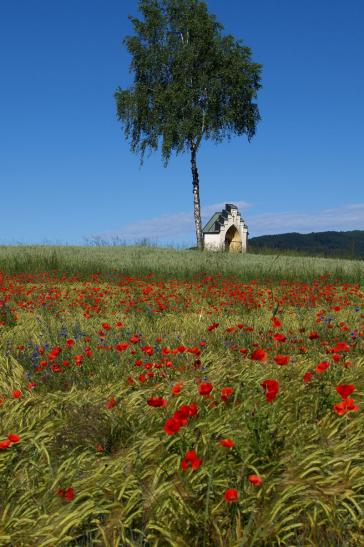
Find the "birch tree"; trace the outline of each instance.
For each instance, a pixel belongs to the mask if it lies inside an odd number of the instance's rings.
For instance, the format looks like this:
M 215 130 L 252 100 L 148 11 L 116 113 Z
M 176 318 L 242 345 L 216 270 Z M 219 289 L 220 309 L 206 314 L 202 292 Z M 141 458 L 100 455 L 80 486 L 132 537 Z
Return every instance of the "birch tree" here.
M 194 217 L 197 247 L 203 251 L 203 238 L 201 217 L 199 176 L 196 157 L 203 138 L 219 143 L 226 137 L 230 140 L 231 134 L 246 135 L 249 141 L 255 134 L 260 115 L 256 102 L 257 92 L 260 87 L 262 65 L 252 62 L 250 48 L 230 35 L 222 36 L 223 25 L 217 22 L 214 15 L 209 14 L 206 3 L 199 0 L 139 0 L 138 10 L 144 15 L 144 21 L 129 15 L 136 35 L 125 37 L 123 41 L 132 57 L 129 72 L 134 73 L 134 84 L 128 89 L 118 88 L 115 93 L 118 120 L 123 124 L 125 139 L 131 139 L 130 151 L 140 153 L 140 162 L 143 166 L 145 149 L 157 150 L 160 144 L 165 168 L 168 164 L 173 149 L 177 153 L 190 152 L 191 164 Z

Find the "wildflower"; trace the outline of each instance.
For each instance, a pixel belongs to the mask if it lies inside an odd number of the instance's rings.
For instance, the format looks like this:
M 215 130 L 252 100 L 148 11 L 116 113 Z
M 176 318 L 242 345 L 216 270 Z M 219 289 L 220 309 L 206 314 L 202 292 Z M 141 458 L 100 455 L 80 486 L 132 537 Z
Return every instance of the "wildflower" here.
M 165 431 L 168 435 L 172 435 L 178 432 L 181 426 L 180 421 L 174 418 L 170 418 L 168 419 L 167 419 L 164 425 L 164 429 Z
M 280 320 L 279 321 L 278 317 L 275 316 L 271 318 L 272 323 L 274 328 L 279 328 L 282 324 Z
M 68 502 L 73 500 L 74 498 L 74 490 L 71 486 L 70 488 L 64 489 L 62 488 L 58 489 L 58 495 L 62 497 Z
M 213 385 L 210 383 L 201 383 L 199 386 L 199 391 L 200 395 L 209 395 L 211 392 L 213 388 Z
M 319 338 L 319 336 L 317 332 L 315 331 L 311 332 L 309 335 L 309 339 L 311 340 Z
M 116 401 L 115 397 L 111 397 L 106 403 L 105 406 L 107 409 L 111 409 L 115 406 L 117 401 Z
M 268 379 L 270 380 L 266 380 L 261 383 L 261 387 L 264 389 L 266 393 L 265 392 L 267 402 L 272 402 L 276 397 L 278 393 L 279 389 L 279 385 L 277 381 L 276 380 L 272 380 Z
M 345 399 L 340 403 L 336 403 L 333 407 L 334 412 L 341 416 L 345 414 L 349 411 L 358 411 L 359 407 L 358 406 L 354 404 L 354 400 L 350 398 Z
M 249 475 L 248 478 L 249 482 L 255 486 L 261 486 L 261 485 L 263 481 L 261 477 L 257 475 Z
M 278 333 L 274 335 L 273 338 L 276 341 L 278 341 L 282 342 L 286 341 L 286 337 L 285 335 L 281 333 Z
M 130 345 L 126 342 L 122 343 L 117 343 L 115 347 L 116 351 L 120 352 L 126 350 L 129 346 Z
M 222 439 L 218 442 L 223 446 L 228 448 L 232 448 L 235 444 L 235 442 L 231 439 Z
M 14 390 L 12 393 L 12 397 L 15 398 L 20 398 L 22 396 L 22 392 L 19 390 Z
M 147 404 L 150 406 L 155 407 L 164 407 L 167 405 L 167 401 L 161 397 L 152 397 L 147 400 Z
M 235 489 L 227 489 L 225 493 L 225 500 L 229 503 L 238 501 L 238 491 Z
M 347 399 L 349 395 L 351 395 L 355 390 L 355 386 L 352 384 L 341 384 L 343 385 L 339 385 L 336 387 L 336 391 L 341 395 L 342 399 Z
M 0 441 L 0 450 L 2 449 L 6 449 L 10 447 L 11 445 L 11 441 L 9 439 L 5 439 L 7 440 Z
M 225 387 L 221 389 L 221 401 L 227 401 L 229 397 L 233 394 L 234 390 L 232 387 Z
M 328 362 L 320 362 L 316 367 L 316 372 L 321 373 L 322 373 L 330 367 L 330 363 Z
M 172 386 L 171 390 L 172 394 L 177 395 L 179 394 L 183 386 L 183 383 L 179 383 Z
M 9 440 L 13 443 L 18 443 L 20 441 L 21 437 L 19 435 L 15 434 L 8 434 L 8 440 Z
M 195 450 L 190 450 L 186 452 L 186 453 L 183 460 L 181 462 L 181 467 L 183 471 L 186 471 L 188 467 L 190 467 L 194 470 L 198 469 L 201 465 L 203 460 L 198 458 L 196 453 Z
M 306 372 L 303 377 L 303 381 L 306 383 L 310 382 L 311 381 L 313 377 L 313 373 L 311 372 Z
M 274 359 L 275 363 L 278 365 L 285 365 L 289 363 L 290 357 L 285 355 L 280 355 L 279 353 Z
M 265 350 L 261 349 L 257 349 L 252 353 L 251 358 L 253 360 L 264 362 L 266 361 L 268 357 L 268 353 Z

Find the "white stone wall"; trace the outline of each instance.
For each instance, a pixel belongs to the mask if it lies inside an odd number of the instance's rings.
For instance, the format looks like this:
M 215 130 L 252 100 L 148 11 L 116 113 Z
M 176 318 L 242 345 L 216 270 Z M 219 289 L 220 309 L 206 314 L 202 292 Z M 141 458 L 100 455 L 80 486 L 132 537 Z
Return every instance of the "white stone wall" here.
M 225 221 L 223 226 L 221 226 L 220 233 L 214 234 L 204 234 L 204 245 L 206 250 L 217 251 L 224 251 L 225 247 L 225 239 L 226 233 L 233 224 L 239 232 L 242 244 L 242 252 L 246 252 L 247 248 L 247 235 L 248 229 L 241 217 L 237 215 L 237 210 L 233 209 L 231 213 L 228 214 L 228 217 Z

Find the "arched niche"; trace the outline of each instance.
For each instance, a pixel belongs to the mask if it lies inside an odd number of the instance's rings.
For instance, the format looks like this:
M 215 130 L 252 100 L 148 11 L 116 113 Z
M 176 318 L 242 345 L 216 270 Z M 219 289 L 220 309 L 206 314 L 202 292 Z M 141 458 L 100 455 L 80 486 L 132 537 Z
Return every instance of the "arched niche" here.
M 227 231 L 225 237 L 225 251 L 230 252 L 237 252 L 241 253 L 242 251 L 242 244 L 240 234 L 236 227 L 233 224 Z

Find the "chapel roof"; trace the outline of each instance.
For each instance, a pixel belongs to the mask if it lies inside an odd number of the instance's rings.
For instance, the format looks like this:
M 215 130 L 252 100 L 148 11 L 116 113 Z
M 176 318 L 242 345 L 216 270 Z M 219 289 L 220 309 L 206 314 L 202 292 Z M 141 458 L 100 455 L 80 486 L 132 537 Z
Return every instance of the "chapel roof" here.
M 214 214 L 207 223 L 203 229 L 203 233 L 220 233 L 220 228 L 224 223 L 224 222 L 228 217 L 230 211 L 231 213 L 231 209 L 238 209 L 236 205 L 232 204 L 225 204 L 225 207 L 222 212 L 215 212 Z M 240 215 L 239 211 L 238 213 L 239 217 Z

